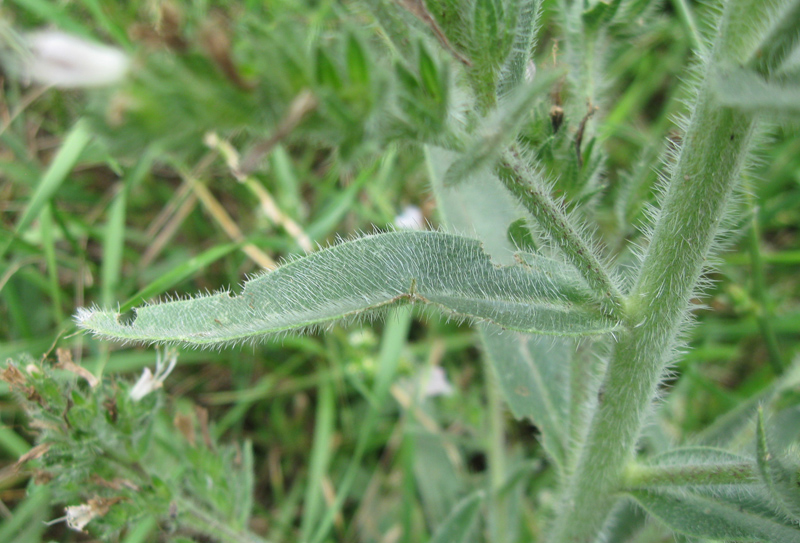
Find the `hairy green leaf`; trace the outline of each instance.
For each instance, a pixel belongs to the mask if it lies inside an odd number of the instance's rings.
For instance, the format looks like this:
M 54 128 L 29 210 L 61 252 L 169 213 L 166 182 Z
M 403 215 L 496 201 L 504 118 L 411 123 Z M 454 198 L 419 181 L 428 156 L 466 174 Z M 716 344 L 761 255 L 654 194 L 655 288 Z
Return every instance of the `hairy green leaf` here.
M 669 450 L 650 459 L 648 463 L 655 466 L 703 465 L 728 463 L 733 464 L 748 462 L 747 458 L 738 455 L 720 448 L 700 446 L 688 446 Z
M 535 42 L 535 36 L 539 27 L 538 22 L 542 4 L 537 0 L 513 0 L 509 5 L 509 11 L 507 19 L 507 26 L 510 31 L 513 27 L 513 40 L 510 53 L 503 66 L 498 84 L 498 96 L 504 96 L 513 90 L 526 79 L 525 75 L 529 68 L 528 63 L 532 61 L 532 55 Z
M 512 330 L 561 335 L 598 334 L 613 331 L 618 324 L 602 316 L 596 308 L 589 290 L 578 274 L 564 263 L 533 255 L 520 254 L 520 264 L 503 267 L 493 265 L 477 240 L 438 232 L 397 232 L 368 236 L 332 247 L 291 262 L 276 270 L 256 277 L 246 282 L 240 295 L 223 292 L 182 300 L 144 306 L 136 310 L 136 319 L 130 324 L 122 323 L 117 312 L 82 308 L 76 317 L 79 325 L 101 336 L 126 341 L 179 343 L 210 346 L 253 340 L 266 335 L 304 329 L 340 320 L 368 315 L 369 311 L 409 302 L 425 302 L 441 309 L 449 316 L 487 321 Z
M 587 29 L 594 31 L 611 21 L 616 14 L 621 4 L 620 0 L 613 0 L 607 1 L 601 0 L 596 2 L 587 9 L 583 11 L 582 16 L 583 22 Z
M 768 508 L 766 497 L 756 489 L 746 485 L 734 485 L 726 487 L 716 487 L 713 492 L 693 493 L 663 491 L 657 492 L 642 490 L 629 491 L 630 495 L 649 513 L 662 521 L 675 531 L 692 536 L 724 540 L 747 541 L 762 541 L 787 542 L 800 540 L 800 528 L 785 521 L 780 515 Z
M 427 146 L 425 150 L 431 182 L 439 205 L 439 212 L 444 222 L 453 232 L 479 238 L 493 262 L 501 264 L 513 264 L 516 247 L 508 238 L 507 229 L 512 222 L 527 215 L 516 203 L 513 197 L 490 171 L 486 171 L 479 175 L 474 175 L 456 185 L 445 185 L 445 173 L 461 155 L 437 147 Z
M 757 430 L 756 443 L 758 472 L 774 501 L 787 515 L 796 520 L 800 519 L 800 474 L 796 460 L 792 463 L 790 458 L 783 458 L 779 451 L 773 450 L 766 431 L 763 411 L 759 410 L 757 421 Z M 789 464 L 794 463 L 794 470 Z
M 500 330 L 493 327 L 486 327 L 482 336 L 487 355 L 497 376 L 500 388 L 514 416 L 518 418 L 530 418 L 541 432 L 543 447 L 560 466 L 565 464 L 569 433 L 569 405 L 570 365 L 575 346 L 561 338 L 549 338 Z
M 783 10 L 775 12 L 775 19 L 769 32 L 758 48 L 750 63 L 759 73 L 766 74 L 771 72 L 778 68 L 795 49 L 800 42 L 800 0 L 793 0 L 784 3 Z
M 668 451 L 653 458 L 645 465 L 630 465 L 625 476 L 625 486 L 629 488 L 656 490 L 667 487 L 710 487 L 719 485 L 750 484 L 755 481 L 753 461 L 724 450 L 710 447 L 684 447 Z
M 796 81 L 781 83 L 767 80 L 752 70 L 737 67 L 724 70 L 719 70 L 713 75 L 712 84 L 717 99 L 721 105 L 736 108 L 751 113 L 768 115 L 782 119 L 788 115 L 796 119 L 800 114 L 800 82 Z
M 460 159 L 453 162 L 444 177 L 445 184 L 456 184 L 485 169 L 491 168 L 504 150 L 516 137 L 520 127 L 530 116 L 534 104 L 549 92 L 559 73 L 549 72 L 538 76 L 533 83 L 518 86 L 496 109 L 483 119 L 473 140 L 469 142 L 467 148 Z

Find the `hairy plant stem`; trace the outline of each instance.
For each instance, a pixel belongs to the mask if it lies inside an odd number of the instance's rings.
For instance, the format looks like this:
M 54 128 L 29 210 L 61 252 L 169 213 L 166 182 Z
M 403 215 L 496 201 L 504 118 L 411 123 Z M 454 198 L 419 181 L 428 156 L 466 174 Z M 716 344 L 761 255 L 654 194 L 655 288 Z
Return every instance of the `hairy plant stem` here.
M 637 489 L 695 485 L 745 484 L 754 482 L 757 478 L 755 467 L 750 463 L 732 463 L 730 464 L 707 464 L 672 466 L 646 466 L 634 464 L 628 466 L 622 486 L 626 489 Z
M 700 90 L 679 157 L 662 202 L 662 209 L 637 281 L 625 305 L 626 330 L 620 335 L 606 373 L 586 441 L 581 445 L 576 468 L 565 488 L 562 503 L 549 541 L 560 543 L 589 543 L 595 541 L 618 498 L 627 466 L 632 462 L 638 438 L 657 392 L 657 388 L 687 319 L 688 308 L 733 190 L 739 178 L 754 126 L 752 118 L 745 114 L 716 106 L 709 88 L 704 85 Z M 729 36 L 723 31 L 709 65 L 730 59 Z
M 520 157 L 518 151 L 512 149 L 505 154 L 498 165 L 496 173 L 505 186 L 520 200 L 564 253 L 571 263 L 576 267 L 593 290 L 600 294 L 601 307 L 607 315 L 617 320 L 622 320 L 624 316 L 623 310 L 624 306 L 623 297 L 590 245 L 581 235 L 561 206 L 549 195 L 549 189 Z

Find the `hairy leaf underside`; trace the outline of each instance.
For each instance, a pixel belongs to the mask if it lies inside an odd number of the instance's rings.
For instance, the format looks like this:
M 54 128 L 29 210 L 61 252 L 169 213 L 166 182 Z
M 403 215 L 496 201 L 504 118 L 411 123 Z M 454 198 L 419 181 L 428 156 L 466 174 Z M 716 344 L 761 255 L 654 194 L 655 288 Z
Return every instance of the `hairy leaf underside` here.
M 271 334 L 301 330 L 342 320 L 368 316 L 383 308 L 403 303 L 424 302 L 439 308 L 448 316 L 490 322 L 511 330 L 558 335 L 580 335 L 612 332 L 618 324 L 602 315 L 593 295 L 578 273 L 565 263 L 530 254 L 518 253 L 516 266 L 495 266 L 477 240 L 439 232 L 393 232 L 367 236 L 326 249 L 288 263 L 280 268 L 247 281 L 240 296 L 225 292 L 144 306 L 135 310 L 135 321 L 123 324 L 117 312 L 94 309 L 81 309 L 76 316 L 79 326 L 105 337 L 125 341 L 191 344 L 201 346 L 214 346 L 258 339 Z

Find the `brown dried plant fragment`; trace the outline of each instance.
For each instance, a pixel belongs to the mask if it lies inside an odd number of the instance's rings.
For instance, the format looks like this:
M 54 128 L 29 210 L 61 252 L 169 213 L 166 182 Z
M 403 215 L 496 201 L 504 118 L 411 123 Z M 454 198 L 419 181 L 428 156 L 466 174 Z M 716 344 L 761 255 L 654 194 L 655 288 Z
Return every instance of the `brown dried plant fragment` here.
M 71 353 L 68 349 L 58 348 L 56 354 L 58 361 L 54 367 L 60 369 L 70 372 L 86 380 L 89 384 L 91 388 L 95 388 L 99 384 L 99 380 L 88 370 L 74 363 L 72 357 Z

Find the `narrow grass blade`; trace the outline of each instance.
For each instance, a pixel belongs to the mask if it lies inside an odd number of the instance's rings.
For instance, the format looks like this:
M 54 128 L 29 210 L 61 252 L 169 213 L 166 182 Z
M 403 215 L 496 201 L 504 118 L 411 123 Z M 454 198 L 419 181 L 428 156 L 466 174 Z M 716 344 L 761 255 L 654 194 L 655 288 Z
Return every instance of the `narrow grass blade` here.
M 103 239 L 103 258 L 101 266 L 102 290 L 102 300 L 105 305 L 111 304 L 122 274 L 123 251 L 125 242 L 125 225 L 128 195 L 132 187 L 138 184 L 145 176 L 149 170 L 155 158 L 155 154 L 152 149 L 147 151 L 125 179 L 123 186 L 116 196 L 108 211 L 108 221 L 105 228 Z
M 145 287 L 121 306 L 119 311 L 124 312 L 128 311 L 138 304 L 146 300 L 163 293 L 170 288 L 181 281 L 189 277 L 196 272 L 238 248 L 241 245 L 233 243 L 214 247 L 172 269 Z
M 14 457 L 20 457 L 30 450 L 31 446 L 11 428 L 4 427 L 0 427 L 0 449 L 7 451 L 9 453 Z
M 323 479 L 326 474 L 332 454 L 331 447 L 331 440 L 333 435 L 335 415 L 335 405 L 332 384 L 323 380 L 319 385 L 319 392 L 317 398 L 317 408 L 314 429 L 314 439 L 304 501 L 300 541 L 307 541 L 312 533 L 313 528 L 319 517 L 323 503 Z
M 85 36 L 90 36 L 93 34 L 84 25 L 78 22 L 67 13 L 63 8 L 63 4 L 54 4 L 46 0 L 13 0 L 13 3 L 17 5 L 20 9 L 28 12 L 33 15 L 44 23 L 49 23 L 60 29 L 68 32 Z
M 362 461 L 381 415 L 384 402 L 387 400 L 390 386 L 395 378 L 399 363 L 401 351 L 407 340 L 412 314 L 409 308 L 396 309 L 388 320 L 382 339 L 378 363 L 378 374 L 372 389 L 373 402 L 368 409 L 359 433 L 356 449 L 340 482 L 337 486 L 337 495 L 335 501 L 329 505 L 318 525 L 313 537 L 309 541 L 313 543 L 320 543 L 325 540 L 355 481 L 356 476 L 362 468 Z
M 25 231 L 38 216 L 42 209 L 65 180 L 91 139 L 87 123 L 80 119 L 67 135 L 61 147 L 36 188 L 31 198 L 17 222 L 14 232 L 18 235 Z M 0 258 L 8 250 L 10 243 L 6 241 L 0 249 Z
M 51 494 L 48 487 L 43 487 L 33 487 L 34 489 L 14 510 L 12 516 L 4 521 L 0 526 L 0 541 L 9 542 L 20 540 L 16 538 L 20 531 L 24 530 L 28 523 L 36 522 L 42 511 L 46 511 L 50 502 Z
M 80 119 L 72 128 L 65 138 L 61 147 L 37 187 L 31 199 L 16 224 L 15 233 L 19 234 L 27 228 L 39 214 L 44 205 L 49 201 L 55 192 L 59 188 L 75 165 L 91 139 L 87 123 Z
M 58 264 L 56 256 L 54 229 L 54 224 L 52 212 L 49 206 L 44 206 L 40 214 L 40 227 L 45 258 L 47 265 L 51 305 L 53 310 L 54 321 L 60 324 L 64 319 L 63 306 L 58 274 Z

